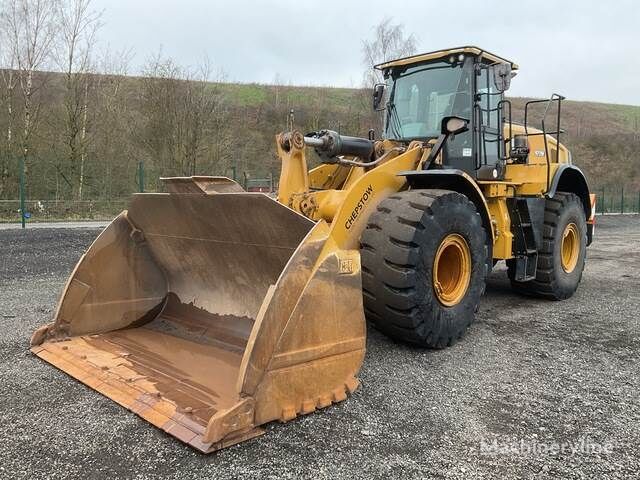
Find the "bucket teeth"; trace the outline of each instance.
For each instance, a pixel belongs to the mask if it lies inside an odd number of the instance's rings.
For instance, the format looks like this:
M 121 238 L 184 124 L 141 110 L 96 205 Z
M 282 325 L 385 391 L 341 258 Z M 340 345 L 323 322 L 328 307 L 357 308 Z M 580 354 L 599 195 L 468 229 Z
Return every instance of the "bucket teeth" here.
M 316 402 L 312 400 L 305 400 L 302 405 L 302 409 L 301 413 L 306 414 L 308 414 L 314 412 L 316 408 Z
M 317 404 L 318 408 L 325 408 L 331 405 L 332 403 L 332 398 L 331 396 L 327 394 L 320 397 Z
M 354 392 L 358 388 L 360 384 L 359 380 L 355 377 L 350 377 L 345 384 L 345 386 L 350 394 Z
M 337 403 L 338 402 L 344 401 L 347 397 L 346 390 L 345 392 L 345 387 L 335 389 L 332 393 L 333 395 L 333 401 Z
M 290 406 L 288 407 L 283 408 L 280 420 L 282 423 L 287 422 L 296 418 L 297 415 L 295 407 Z
M 358 387 L 360 383 L 357 378 L 353 377 L 344 383 L 343 387 L 336 388 L 330 393 L 320 395 L 316 400 L 308 399 L 304 400 L 299 408 L 292 406 L 288 406 L 282 409 L 280 418 L 280 422 L 287 422 L 296 418 L 298 414 L 306 415 L 312 413 L 320 408 L 325 408 L 331 405 L 345 400 L 349 394 L 353 393 Z

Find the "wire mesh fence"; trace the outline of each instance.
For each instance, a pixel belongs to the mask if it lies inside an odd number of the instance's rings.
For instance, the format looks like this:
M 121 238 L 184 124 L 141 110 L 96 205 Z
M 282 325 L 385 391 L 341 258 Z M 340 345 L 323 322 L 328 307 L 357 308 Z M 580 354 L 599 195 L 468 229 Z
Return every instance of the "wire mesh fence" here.
M 25 205 L 25 217 L 27 222 L 77 220 L 110 220 L 127 207 L 130 198 L 126 198 L 82 200 L 26 200 Z M 629 188 L 596 188 L 591 191 L 597 195 L 597 214 L 629 214 L 640 213 L 640 190 Z M 20 214 L 21 208 L 19 199 L 11 200 L 0 200 L 0 222 L 21 222 Z M 269 192 L 274 187 L 265 179 L 262 183 L 258 182 L 250 183 L 247 190 Z
M 75 200 L 69 199 L 45 199 L 35 200 L 29 198 L 25 184 L 25 173 L 24 164 L 20 162 L 18 175 L 19 179 L 19 187 L 18 192 L 21 198 L 0 200 L 0 222 L 5 223 L 21 222 L 24 229 L 28 222 L 41 222 L 87 220 L 110 220 L 127 207 L 129 199 L 126 195 L 120 198 Z M 252 192 L 260 192 L 272 194 L 275 187 L 273 175 L 263 178 L 252 178 L 247 172 L 243 172 L 240 179 L 236 179 L 236 171 L 234 167 L 231 172 L 233 178 L 239 182 L 245 190 Z M 145 167 L 143 162 L 139 162 L 135 172 L 135 180 L 132 184 L 134 190 L 138 192 L 153 191 L 165 191 L 162 182 L 151 186 L 146 180 Z
M 129 200 L 125 197 L 120 199 L 98 200 L 29 200 L 25 202 L 25 218 L 29 221 L 51 221 L 74 220 L 109 220 L 126 208 Z M 0 200 L 0 221 L 7 222 L 19 222 L 21 210 L 20 200 Z
M 595 193 L 597 198 L 596 209 L 598 214 L 623 214 L 640 213 L 640 190 L 632 188 L 617 187 L 619 188 L 604 187 L 592 189 L 592 193 Z

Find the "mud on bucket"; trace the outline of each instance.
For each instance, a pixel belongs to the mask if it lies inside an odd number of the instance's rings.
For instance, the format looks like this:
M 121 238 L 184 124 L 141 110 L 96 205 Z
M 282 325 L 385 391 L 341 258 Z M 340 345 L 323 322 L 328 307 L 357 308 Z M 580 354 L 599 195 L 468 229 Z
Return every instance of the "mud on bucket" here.
M 230 193 L 222 194 L 135 194 L 129 210 L 122 213 L 106 228 L 80 260 L 67 283 L 52 324 L 38 329 L 32 339 L 32 352 L 183 441 L 203 451 L 212 451 L 263 433 L 258 426 L 273 420 L 285 421 L 343 399 L 359 385 L 355 377 L 364 357 L 365 327 L 362 311 L 359 252 L 331 247 L 330 228 L 324 221 L 314 223 L 263 194 Z

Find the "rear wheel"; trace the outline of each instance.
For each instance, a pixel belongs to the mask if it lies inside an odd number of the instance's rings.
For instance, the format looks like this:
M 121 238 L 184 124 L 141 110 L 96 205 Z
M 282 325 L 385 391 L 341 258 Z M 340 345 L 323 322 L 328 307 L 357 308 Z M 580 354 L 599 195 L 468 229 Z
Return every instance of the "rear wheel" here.
M 361 250 L 364 306 L 367 319 L 381 331 L 393 338 L 427 347 L 440 348 L 450 345 L 462 335 L 471 322 L 483 291 L 488 267 L 487 258 L 486 234 L 480 217 L 473 203 L 465 196 L 459 193 L 445 190 L 412 190 L 396 194 L 381 202 L 370 218 L 361 238 Z
M 514 280 L 515 270 L 514 260 L 507 260 L 508 274 L 513 288 L 522 293 L 559 300 L 571 297 L 579 285 L 584 267 L 586 255 L 586 220 L 581 200 L 577 195 L 570 193 L 556 193 L 553 198 L 546 200 L 543 233 L 543 241 L 540 249 L 539 247 L 536 279 L 526 282 L 518 282 Z

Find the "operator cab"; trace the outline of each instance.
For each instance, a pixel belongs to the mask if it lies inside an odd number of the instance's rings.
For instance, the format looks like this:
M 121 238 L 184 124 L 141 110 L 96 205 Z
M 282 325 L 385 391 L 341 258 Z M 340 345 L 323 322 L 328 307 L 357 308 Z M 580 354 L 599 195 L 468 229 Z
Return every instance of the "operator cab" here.
M 508 88 L 510 78 L 518 67 L 512 62 L 476 47 L 462 47 L 412 56 L 375 66 L 383 71 L 387 98 L 384 133 L 384 138 L 405 142 L 416 140 L 428 141 L 439 137 L 443 118 L 453 116 L 466 119 L 469 123 L 468 130 L 448 138 L 442 150 L 442 164 L 433 164 L 433 168 L 452 168 L 462 170 L 479 180 L 495 180 L 503 177 L 506 155 L 503 131 L 503 93 Z M 381 87 L 377 87 L 374 96 L 374 103 L 382 103 Z

